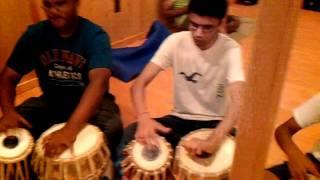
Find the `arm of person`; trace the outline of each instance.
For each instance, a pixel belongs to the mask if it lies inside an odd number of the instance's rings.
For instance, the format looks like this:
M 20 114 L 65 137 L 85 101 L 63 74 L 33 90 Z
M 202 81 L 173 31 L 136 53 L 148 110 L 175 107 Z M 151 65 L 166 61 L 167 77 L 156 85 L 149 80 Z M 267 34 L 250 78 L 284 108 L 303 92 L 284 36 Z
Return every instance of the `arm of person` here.
M 269 171 L 267 169 L 266 171 L 265 169 L 264 174 L 263 180 L 279 180 L 279 178 L 275 175 Z
M 184 142 L 183 144 L 186 149 L 193 155 L 201 155 L 204 153 L 210 154 L 214 154 L 216 152 L 228 133 L 229 133 L 235 124 L 237 120 L 238 114 L 239 114 L 242 101 L 242 91 L 244 82 L 240 81 L 236 82 L 234 82 L 229 85 L 228 90 L 228 91 L 230 95 L 230 105 L 228 110 L 225 116 L 214 131 L 210 134 L 208 138 L 204 140 L 197 139 L 195 138 L 189 141 Z
M 208 141 L 212 143 L 212 147 L 208 149 L 212 152 L 209 153 L 214 153 L 218 148 L 228 133 L 229 133 L 236 123 L 239 115 L 242 102 L 242 98 L 243 94 L 242 92 L 244 84 L 244 82 L 240 81 L 236 81 L 238 82 L 233 82 L 229 84 L 228 91 L 229 95 L 230 93 L 230 100 L 229 107 L 227 111 L 225 116 L 219 124 L 213 133 L 208 137 Z
M 15 105 L 14 103 L 16 95 L 16 87 L 22 76 L 28 73 L 34 69 L 34 59 L 32 55 L 32 43 L 35 42 L 31 40 L 32 35 L 28 29 L 19 39 L 16 44 L 4 68 L 0 74 L 0 86 L 1 84 L 0 93 L 0 104 L 3 115 L 0 119 L 0 131 L 4 131 L 10 128 L 20 127 L 24 127 L 31 128 L 31 126 L 27 120 L 18 113 L 15 109 Z
M 310 161 L 292 140 L 292 136 L 297 132 L 301 130 L 301 128 L 294 118 L 293 117 L 281 125 L 276 129 L 275 134 L 276 140 L 280 147 L 285 153 L 288 157 L 288 163 L 291 174 L 294 178 L 295 179 L 307 179 L 307 173 L 310 173 L 314 175 L 319 177 L 320 175 L 314 164 Z
M 161 6 L 162 10 L 162 13 L 165 17 L 172 18 L 182 15 L 186 14 L 188 11 L 188 6 L 186 6 L 181 8 L 175 9 L 173 9 L 174 0 L 163 0 L 162 7 Z
M 66 124 L 61 130 L 56 131 L 48 136 L 44 141 L 45 145 L 46 153 L 49 157 L 52 157 L 60 154 L 66 149 L 72 145 L 77 135 L 93 115 L 107 90 L 108 89 L 109 79 L 111 76 L 111 71 L 106 68 L 96 68 L 89 71 L 89 83 L 84 92 L 79 102 L 79 103 L 74 111 L 71 115 Z
M 190 142 L 186 142 L 184 145 L 191 154 L 197 155 L 202 154 L 205 152 L 211 154 L 215 153 L 218 149 L 221 144 L 236 122 L 242 103 L 242 98 L 243 94 L 242 92 L 245 80 L 244 74 L 242 66 L 242 55 L 240 47 L 232 48 L 227 51 L 224 57 L 227 62 L 228 60 L 228 71 L 226 75 L 226 78 L 228 82 L 228 86 L 226 89 L 226 93 L 230 96 L 230 100 L 228 103 L 228 108 L 225 113 L 224 117 L 221 121 L 217 127 L 212 133 L 206 140 L 201 140 L 195 139 Z
M 148 85 L 156 76 L 162 69 L 157 65 L 151 62 L 146 67 L 133 84 L 131 88 L 131 93 L 133 104 L 135 108 L 137 119 L 138 126 L 136 131 L 135 138 L 140 142 L 149 145 L 156 145 L 157 143 L 156 137 L 158 136 L 156 132 L 162 132 L 167 133 L 170 129 L 163 126 L 151 118 L 146 104 L 146 88 Z
M 78 105 L 70 117 L 65 127 L 66 129 L 67 127 L 70 131 L 74 131 L 74 134 L 77 134 L 85 125 L 92 116 L 93 116 L 102 100 L 106 92 L 109 88 L 109 80 L 111 76 L 111 70 L 110 70 L 106 68 L 96 68 L 89 71 L 89 83 L 84 92 L 82 96 Z
M 1 108 L 3 115 L 0 119 L 0 132 L 5 131 L 10 128 L 14 128 L 24 126 L 30 128 L 31 128 L 31 126 L 28 121 L 18 114 L 15 109 L 14 102 L 16 95 L 16 87 L 21 78 L 21 75 L 9 67 L 6 66 L 0 75 L 0 82 L 1 86 L 0 91 L 0 102 Z

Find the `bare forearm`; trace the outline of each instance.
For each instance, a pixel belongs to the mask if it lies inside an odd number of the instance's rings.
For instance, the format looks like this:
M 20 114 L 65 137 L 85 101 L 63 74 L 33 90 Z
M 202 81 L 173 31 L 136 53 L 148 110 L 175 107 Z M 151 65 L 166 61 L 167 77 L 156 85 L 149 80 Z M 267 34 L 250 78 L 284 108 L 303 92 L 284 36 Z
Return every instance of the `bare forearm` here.
M 16 96 L 16 92 L 15 90 L 16 86 L 20 79 L 20 77 L 15 73 L 11 70 L 7 68 L 5 68 L 1 74 L 0 77 L 0 82 L 1 86 L 0 91 L 0 103 L 2 110 L 3 113 L 5 113 L 9 111 L 14 110 L 14 101 Z
M 139 113 L 140 114 L 148 112 L 147 105 L 146 107 L 145 92 L 145 85 L 141 82 L 138 82 L 134 83 L 131 89 L 131 95 L 133 104 L 135 108 L 135 111 L 138 117 Z
M 143 113 L 147 113 L 148 112 L 145 95 L 146 93 L 146 88 L 148 85 L 161 70 L 161 68 L 157 65 L 153 63 L 149 63 L 145 68 L 141 74 L 139 76 L 134 83 L 131 88 L 131 96 L 135 110 L 137 114 L 137 117 Z
M 297 153 L 302 153 L 302 152 L 293 141 L 292 139 L 293 133 L 289 131 L 288 127 L 282 126 L 278 128 L 277 129 L 275 133 L 276 140 L 281 149 L 290 157 L 295 155 Z
M 15 90 L 15 86 L 11 86 L 11 84 L 8 88 L 8 86 L 3 88 L 1 88 L 0 93 L 0 102 L 3 113 L 5 113 L 14 109 L 14 100 L 16 95 Z
M 75 133 L 78 133 L 84 126 L 93 115 L 101 101 L 107 89 L 107 85 L 105 83 L 101 82 L 91 82 L 87 87 L 84 92 L 78 105 L 70 117 L 67 123 L 67 127 L 71 127 L 70 129 L 74 130 Z
M 229 91 L 231 99 L 230 104 L 225 116 L 220 124 L 219 124 L 214 133 L 211 134 L 210 139 L 219 139 L 221 140 L 229 133 L 236 123 L 239 115 L 243 99 L 242 98 L 243 96 L 242 91 L 244 84 L 243 82 L 236 82 L 229 85 Z
M 234 108 L 230 108 L 230 110 L 226 115 L 223 120 L 222 120 L 215 130 L 215 132 L 210 135 L 209 138 L 210 139 L 223 139 L 231 130 L 234 126 L 239 113 L 239 107 L 232 107 Z

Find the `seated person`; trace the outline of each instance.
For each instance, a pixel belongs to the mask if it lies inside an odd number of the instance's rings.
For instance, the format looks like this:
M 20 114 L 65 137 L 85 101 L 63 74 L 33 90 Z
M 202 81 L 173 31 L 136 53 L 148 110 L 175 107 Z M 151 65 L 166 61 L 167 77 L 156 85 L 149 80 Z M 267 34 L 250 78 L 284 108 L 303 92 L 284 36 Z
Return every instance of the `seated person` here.
M 137 122 L 130 125 L 125 130 L 120 149 L 117 155 L 120 155 L 125 145 L 135 138 L 139 142 L 144 144 L 148 147 L 152 147 L 158 143 L 157 139 L 160 135 L 165 137 L 168 142 L 174 147 L 177 145 L 181 137 L 194 130 L 202 128 L 216 128 L 207 140 L 193 139 L 185 143 L 184 146 L 192 155 L 202 155 L 205 153 L 211 154 L 215 152 L 228 134 L 232 129 L 236 121 L 238 115 L 241 102 L 241 91 L 244 81 L 244 73 L 242 67 L 242 58 L 240 45 L 232 39 L 218 31 L 227 10 L 227 4 L 226 0 L 191 0 L 188 6 L 189 31 L 185 31 L 172 34 L 165 40 L 149 63 L 134 83 L 132 87 L 132 96 L 137 118 Z M 174 108 L 171 114 L 155 119 L 150 116 L 146 103 L 146 89 L 149 84 L 160 72 L 168 67 L 172 67 L 174 76 Z M 227 94 L 230 98 L 229 104 L 227 104 Z
M 0 76 L 0 103 L 3 115 L 0 119 L 0 133 L 10 128 L 23 127 L 29 128 L 35 140 L 46 130 L 56 123 L 66 122 L 66 125 L 61 129 L 50 134 L 44 141 L 46 142 L 44 146 L 46 156 L 54 157 L 59 155 L 73 144 L 77 135 L 88 122 L 98 126 L 105 134 L 112 152 L 118 143 L 116 138 L 122 135 L 122 124 L 120 118 L 118 106 L 115 103 L 114 98 L 108 91 L 109 83 L 109 79 L 111 75 L 110 67 L 111 63 L 111 51 L 109 39 L 107 33 L 98 26 L 86 19 L 79 16 L 77 12 L 79 0 L 43 0 L 43 7 L 48 19 L 30 26 L 18 41 L 5 67 Z M 14 106 L 15 93 L 15 89 L 21 77 L 34 69 L 39 80 L 40 87 L 43 93 L 40 97 L 33 97 L 27 100 L 17 107 Z
M 171 27 L 169 27 L 179 31 L 186 30 L 188 30 L 188 20 L 187 16 L 188 12 L 188 7 L 187 9 L 190 0 L 163 0 L 162 3 L 162 12 L 163 16 L 170 22 L 168 22 Z M 236 31 L 240 25 L 240 20 L 238 17 L 231 15 L 227 15 L 227 16 L 223 21 L 224 26 L 221 28 L 221 32 L 224 32 L 229 34 Z
M 320 123 L 320 94 L 316 95 L 297 108 L 293 112 L 293 116 L 287 121 L 281 125 L 276 129 L 275 134 L 277 142 L 288 158 L 288 162 L 283 164 L 274 166 L 268 170 L 270 171 L 280 179 L 283 180 L 287 180 L 292 178 L 296 180 L 307 180 L 308 176 L 312 175 L 320 178 L 320 162 L 319 160 L 320 156 L 315 157 L 314 155 L 310 153 L 304 154 L 293 141 L 292 138 L 293 135 L 302 129 L 316 123 Z M 320 149 L 318 149 L 319 152 L 314 153 L 320 154 Z

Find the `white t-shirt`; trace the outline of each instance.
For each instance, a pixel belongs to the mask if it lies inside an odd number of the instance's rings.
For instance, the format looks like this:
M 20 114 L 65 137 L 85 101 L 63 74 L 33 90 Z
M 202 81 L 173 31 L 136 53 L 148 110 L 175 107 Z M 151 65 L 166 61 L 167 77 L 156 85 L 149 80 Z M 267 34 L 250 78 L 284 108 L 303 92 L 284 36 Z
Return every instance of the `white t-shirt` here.
M 244 81 L 244 74 L 242 66 L 242 57 L 240 45 L 232 39 L 225 35 L 220 33 L 215 43 L 208 50 L 200 50 L 195 44 L 189 31 L 183 31 L 185 32 L 174 33 L 165 40 L 151 61 L 153 63 L 164 69 L 172 66 L 174 74 L 174 108 L 171 114 L 184 119 L 199 120 L 221 120 L 225 114 L 226 108 L 226 89 L 228 84 L 237 81 Z
M 319 93 L 298 107 L 294 109 L 293 114 L 294 117 L 298 125 L 302 128 L 309 126 L 313 124 L 318 123 L 320 122 L 320 93 Z

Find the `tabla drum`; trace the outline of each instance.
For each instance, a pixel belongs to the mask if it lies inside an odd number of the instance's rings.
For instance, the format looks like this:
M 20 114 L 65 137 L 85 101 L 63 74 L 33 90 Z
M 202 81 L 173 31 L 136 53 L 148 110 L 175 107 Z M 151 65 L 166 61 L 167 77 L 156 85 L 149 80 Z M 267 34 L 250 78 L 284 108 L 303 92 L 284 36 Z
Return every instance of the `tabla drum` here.
M 31 153 L 33 148 L 34 142 L 32 137 L 28 131 L 24 129 L 20 128 L 13 129 L 9 129 L 6 133 L 0 133 L 0 180 L 9 180 L 13 179 L 28 180 L 30 179 L 29 166 L 27 158 Z
M 113 167 L 110 160 L 110 153 L 105 143 L 103 133 L 96 127 L 92 125 L 86 125 L 78 134 L 74 143 L 72 147 L 64 151 L 59 157 L 55 158 L 49 158 L 44 155 L 43 140 L 46 136 L 57 130 L 61 129 L 66 123 L 61 123 L 53 126 L 43 133 L 37 141 L 36 143 L 34 152 L 32 156 L 32 161 L 31 163 L 34 170 L 40 180 L 69 180 L 98 179 L 105 171 L 110 172 L 108 178 L 112 180 L 112 169 Z
M 161 137 L 158 142 L 159 142 L 159 147 L 152 150 L 148 150 L 144 145 L 140 143 L 135 140 L 131 141 L 126 147 L 123 152 L 124 156 L 124 160 L 121 163 L 122 171 L 125 177 L 131 180 L 164 180 L 173 179 L 171 170 L 172 158 L 173 160 L 172 154 L 172 150 L 171 146 L 165 139 Z
M 182 145 L 183 141 L 190 140 L 193 138 L 206 139 L 214 129 L 200 129 L 190 133 L 181 139 L 176 149 L 174 162 L 173 169 L 173 173 L 177 180 L 219 180 L 228 179 L 228 175 L 230 171 L 232 165 L 235 148 L 235 142 L 232 136 L 228 136 L 227 138 L 222 144 L 216 153 L 216 154 L 205 158 L 195 157 L 191 157 Z

